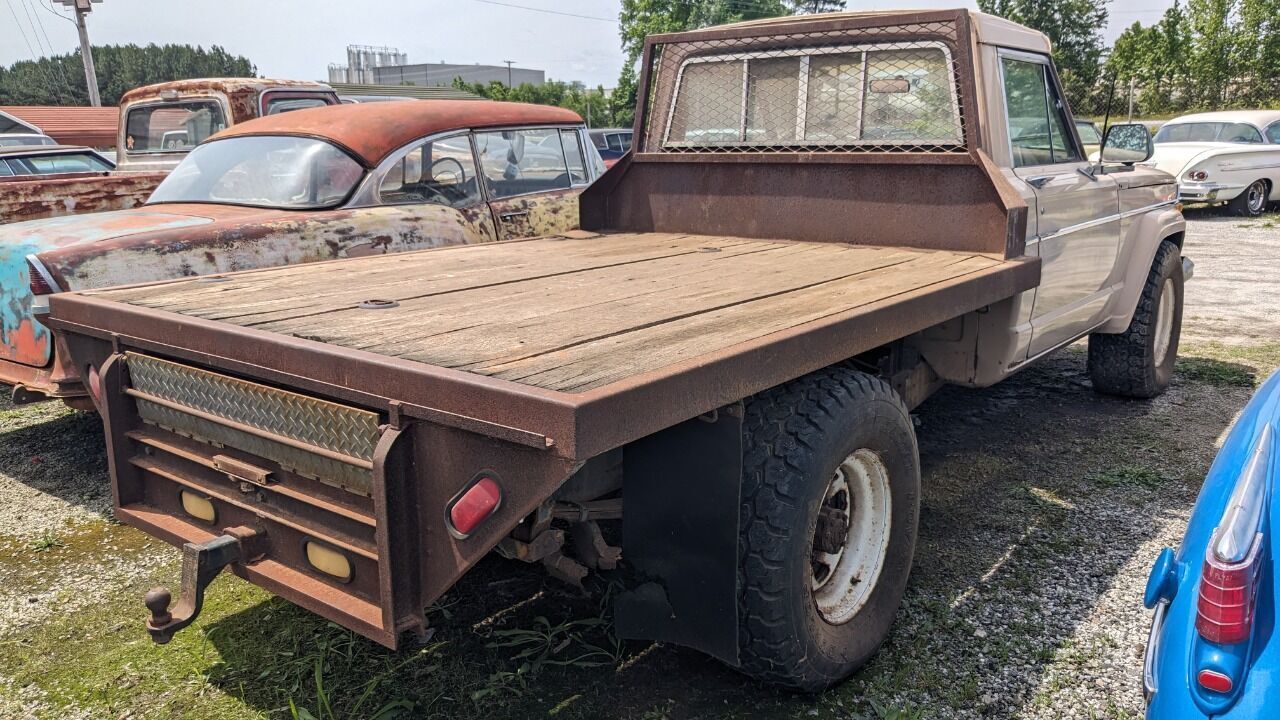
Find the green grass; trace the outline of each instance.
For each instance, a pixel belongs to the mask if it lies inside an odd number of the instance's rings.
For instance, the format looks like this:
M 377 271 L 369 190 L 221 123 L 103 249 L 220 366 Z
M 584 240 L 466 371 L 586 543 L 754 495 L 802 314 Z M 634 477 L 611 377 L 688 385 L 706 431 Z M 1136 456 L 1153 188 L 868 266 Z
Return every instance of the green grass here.
M 1202 382 L 1218 387 L 1253 387 L 1257 380 L 1257 374 L 1252 368 L 1239 364 L 1204 358 L 1191 357 L 1179 359 L 1175 370 L 1184 377 L 1193 381 Z
M 45 552 L 57 548 L 64 547 L 65 543 L 51 531 L 46 531 L 37 538 L 28 543 L 28 548 L 35 552 Z

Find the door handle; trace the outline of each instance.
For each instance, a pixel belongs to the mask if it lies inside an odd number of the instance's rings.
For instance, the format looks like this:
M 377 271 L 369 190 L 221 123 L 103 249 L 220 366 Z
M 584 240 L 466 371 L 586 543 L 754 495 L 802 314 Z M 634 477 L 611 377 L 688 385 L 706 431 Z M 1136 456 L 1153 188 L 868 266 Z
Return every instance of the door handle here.
M 505 221 L 510 221 L 520 217 L 527 217 L 530 213 L 527 209 L 522 211 L 512 211 L 499 214 L 499 219 Z

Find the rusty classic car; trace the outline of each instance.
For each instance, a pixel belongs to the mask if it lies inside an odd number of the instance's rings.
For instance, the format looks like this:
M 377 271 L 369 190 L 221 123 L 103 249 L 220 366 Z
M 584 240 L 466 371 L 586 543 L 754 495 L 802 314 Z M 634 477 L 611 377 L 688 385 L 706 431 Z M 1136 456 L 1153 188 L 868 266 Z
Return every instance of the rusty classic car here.
M 126 209 L 141 206 L 164 177 L 196 144 L 224 128 L 259 117 L 310 107 L 340 104 L 335 92 L 325 84 L 301 81 L 264 79 L 216 78 L 179 80 L 136 88 L 122 96 L 117 137 L 117 166 L 112 172 L 50 178 L 18 178 L 5 185 L 0 197 L 0 224 L 73 214 Z
M 62 397 L 74 406 L 87 407 L 77 370 L 62 363 L 57 339 L 35 317 L 52 293 L 340 258 L 510 239 L 566 231 L 578 224 L 577 195 L 604 170 L 578 115 L 565 109 L 512 103 L 445 100 L 415 103 L 377 103 L 313 109 L 266 117 L 227 129 L 194 149 L 141 208 L 92 215 L 64 217 L 0 226 L 0 382 L 14 385 L 15 403 Z

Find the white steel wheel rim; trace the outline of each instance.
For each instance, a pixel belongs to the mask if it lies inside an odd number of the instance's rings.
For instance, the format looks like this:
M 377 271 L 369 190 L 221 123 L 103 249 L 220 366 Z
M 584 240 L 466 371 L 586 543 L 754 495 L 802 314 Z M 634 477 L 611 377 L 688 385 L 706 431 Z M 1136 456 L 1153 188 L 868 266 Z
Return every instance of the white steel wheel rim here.
M 1261 212 L 1265 195 L 1265 188 L 1261 182 L 1256 182 L 1249 186 L 1247 199 L 1248 207 L 1252 212 Z
M 1172 337 L 1174 310 L 1174 289 L 1172 279 L 1166 279 L 1162 286 L 1157 312 L 1154 340 L 1154 358 L 1156 367 L 1162 365 L 1165 361 L 1171 343 Z
M 816 530 L 810 558 L 810 584 L 815 604 L 822 617 L 831 624 L 842 624 L 853 618 L 865 605 L 876 585 L 886 559 L 889 542 L 892 509 L 888 470 L 876 452 L 863 448 L 849 455 L 837 469 L 824 496 L 822 510 L 830 515 L 842 505 L 846 508 L 843 541 L 835 552 L 828 552 L 819 546 L 818 534 L 822 529 L 821 519 Z

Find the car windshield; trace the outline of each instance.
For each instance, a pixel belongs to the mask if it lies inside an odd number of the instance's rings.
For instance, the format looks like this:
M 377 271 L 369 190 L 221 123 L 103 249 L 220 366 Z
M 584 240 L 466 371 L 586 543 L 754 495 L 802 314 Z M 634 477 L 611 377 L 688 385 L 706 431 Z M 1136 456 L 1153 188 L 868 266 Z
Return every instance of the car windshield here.
M 363 177 L 364 170 L 352 157 L 330 143 L 316 139 L 281 136 L 245 136 L 218 140 L 202 145 L 193 150 L 158 187 L 149 200 L 149 204 L 180 202 L 216 203 L 287 209 L 315 209 L 335 207 L 345 200 Z
M 23 176 L 94 172 L 106 172 L 113 169 L 113 165 L 95 154 L 87 152 L 81 153 L 64 153 L 45 155 L 30 155 L 0 159 L 0 175 L 9 176 Z
M 57 141 L 50 137 L 38 135 L 6 135 L 0 134 L 0 147 L 29 146 L 56 145 Z
M 1189 122 L 1164 125 L 1154 137 L 1154 143 L 1205 142 L 1221 142 L 1254 144 L 1263 142 L 1261 134 L 1255 127 L 1246 123 L 1212 122 Z
M 127 114 L 125 144 L 124 150 L 129 154 L 139 154 L 165 152 L 186 152 L 213 134 L 228 126 L 220 103 L 215 100 L 199 100 L 155 104 L 130 108 Z

